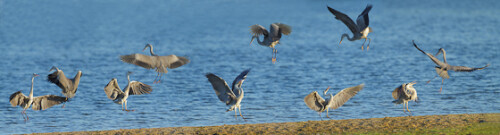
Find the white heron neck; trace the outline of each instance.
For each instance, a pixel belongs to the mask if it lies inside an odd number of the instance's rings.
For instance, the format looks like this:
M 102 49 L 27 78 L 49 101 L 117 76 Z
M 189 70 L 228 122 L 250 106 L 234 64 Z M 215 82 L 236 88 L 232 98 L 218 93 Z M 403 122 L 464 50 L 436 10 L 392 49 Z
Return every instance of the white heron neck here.
M 36 77 L 32 77 L 31 86 L 30 93 L 29 94 L 29 98 L 33 98 L 33 92 L 34 82 L 34 78 Z

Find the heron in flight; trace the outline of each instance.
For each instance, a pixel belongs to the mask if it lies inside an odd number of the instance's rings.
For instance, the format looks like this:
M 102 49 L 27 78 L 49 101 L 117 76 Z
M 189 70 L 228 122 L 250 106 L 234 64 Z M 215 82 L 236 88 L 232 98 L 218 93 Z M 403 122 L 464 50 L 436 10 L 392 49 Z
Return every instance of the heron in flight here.
M 343 39 L 346 38 L 350 41 L 360 40 L 361 39 L 365 39 L 361 47 L 362 51 L 367 38 L 368 39 L 369 43 L 367 45 L 367 50 L 369 50 L 369 46 L 371 41 L 371 39 L 366 37 L 368 36 L 368 33 L 372 32 L 372 30 L 369 26 L 369 18 L 368 14 L 372 7 L 372 5 L 367 5 L 367 6 L 364 10 L 358 17 L 356 21 L 356 23 L 349 17 L 345 14 L 332 8 L 328 6 L 327 7 L 330 12 L 334 15 L 336 19 L 342 21 L 350 30 L 353 34 L 353 35 L 352 39 L 347 33 L 344 33 L 341 37 L 339 44 L 340 45 Z
M 234 80 L 232 84 L 232 89 L 229 87 L 225 80 L 219 77 L 212 73 L 209 73 L 205 75 L 208 79 L 208 80 L 212 85 L 215 92 L 219 99 L 226 104 L 229 108 L 226 112 L 234 110 L 235 112 L 235 118 L 237 118 L 237 114 L 236 109 L 238 109 L 240 116 L 244 119 L 245 119 L 241 113 L 241 104 L 240 104 L 244 96 L 244 92 L 242 88 L 241 87 L 247 75 L 250 71 L 250 69 L 248 69 L 239 74 Z
M 321 113 L 326 110 L 326 117 L 329 118 L 328 114 L 328 110 L 331 109 L 336 109 L 340 107 L 345 103 L 351 98 L 357 94 L 357 93 L 363 89 L 364 85 L 365 84 L 361 84 L 356 86 L 344 89 L 339 92 L 334 96 L 330 92 L 330 98 L 326 99 L 326 100 L 321 97 L 316 90 L 307 95 L 304 99 L 305 104 L 311 109 L 318 112 L 318 113 L 321 119 Z M 328 87 L 323 93 L 326 97 L 328 91 L 330 87 Z
M 13 107 L 20 106 L 24 110 L 20 113 L 22 114 L 25 121 L 30 119 L 29 118 L 25 111 L 31 106 L 33 110 L 45 110 L 55 105 L 60 104 L 67 101 L 67 98 L 54 95 L 47 95 L 35 97 L 33 95 L 33 88 L 35 76 L 36 77 L 40 76 L 34 72 L 32 78 L 31 83 L 31 89 L 29 95 L 30 96 L 26 96 L 20 91 L 18 91 L 14 93 L 10 96 L 9 101 Z
M 74 97 L 78 87 L 82 73 L 80 70 L 77 73 L 73 79 L 67 79 L 63 71 L 54 66 L 48 71 L 51 72 L 52 70 L 56 70 L 55 71 L 47 76 L 49 82 L 56 84 L 56 85 L 62 89 L 62 93 L 66 98 L 66 99 Z M 62 107 L 64 108 L 65 104 L 64 103 Z
M 151 86 L 148 85 L 141 82 L 135 81 L 130 81 L 130 74 L 132 74 L 133 73 L 129 71 L 128 73 L 127 71 L 127 77 L 128 83 L 122 91 L 118 85 L 117 80 L 118 79 L 114 78 L 104 87 L 104 91 L 109 99 L 113 100 L 115 103 L 123 105 L 122 106 L 122 110 L 125 111 L 135 111 L 133 110 L 128 110 L 127 107 L 127 100 L 130 94 L 131 95 L 136 95 L 149 94 L 153 91 L 152 90 Z
M 136 65 L 148 69 L 155 69 L 157 73 L 157 75 L 154 81 L 154 83 L 159 83 L 163 74 L 168 72 L 166 68 L 174 69 L 186 64 L 190 62 L 190 60 L 185 57 L 177 56 L 176 55 L 160 56 L 156 55 L 153 51 L 153 47 L 151 44 L 147 44 L 144 48 L 143 51 L 149 47 L 151 56 L 140 54 L 135 53 L 137 54 L 124 55 L 120 56 L 121 60 L 124 62 Z
M 440 91 L 441 92 L 443 87 L 444 81 L 444 79 L 449 79 L 448 70 L 451 70 L 457 72 L 470 72 L 478 70 L 481 70 L 489 66 L 489 64 L 485 65 L 484 67 L 476 68 L 461 66 L 454 66 L 447 63 L 446 56 L 446 51 L 442 48 L 441 47 L 435 55 L 428 53 L 427 53 L 420 49 L 414 41 L 412 41 L 415 48 L 417 49 L 426 55 L 437 65 L 435 68 L 435 69 L 437 73 L 442 79 L 442 81 Z M 442 53 L 443 55 L 443 61 L 445 62 L 441 62 L 438 58 L 435 57 Z M 429 80 L 427 83 L 428 83 L 431 81 Z M 437 77 L 437 76 L 433 78 L 433 79 Z
M 403 103 L 406 108 L 406 110 L 403 109 L 406 114 L 406 111 L 408 111 L 411 116 L 411 113 L 409 109 L 408 108 L 408 101 L 413 101 L 418 102 L 417 92 L 415 88 L 412 86 L 417 83 L 416 82 L 412 82 L 410 83 L 406 83 L 401 85 L 395 89 L 394 90 L 392 93 L 392 95 L 395 100 L 393 101 L 392 102 L 396 104 L 400 104 Z
M 270 31 L 266 30 L 265 27 L 261 26 L 262 25 L 257 24 L 250 26 L 250 30 L 253 35 L 250 44 L 250 46 L 254 39 L 257 39 L 258 44 L 272 48 L 273 50 L 272 60 L 273 64 L 276 62 L 276 58 L 277 50 L 275 49 L 275 45 L 279 44 L 280 39 L 282 35 L 283 34 L 288 35 L 292 32 L 291 27 L 285 24 L 279 23 L 274 23 L 270 25 Z M 265 36 L 264 37 L 262 42 L 259 38 L 260 34 L 261 35 Z

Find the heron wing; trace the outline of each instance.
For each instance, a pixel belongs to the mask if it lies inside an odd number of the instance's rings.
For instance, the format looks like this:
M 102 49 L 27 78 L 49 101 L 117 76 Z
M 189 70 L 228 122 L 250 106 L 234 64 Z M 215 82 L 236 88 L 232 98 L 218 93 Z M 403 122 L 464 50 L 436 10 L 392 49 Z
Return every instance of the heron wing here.
M 471 72 L 477 70 L 481 70 L 489 66 L 489 64 L 486 65 L 486 66 L 478 68 L 467 67 L 463 66 L 450 66 L 453 71 L 462 72 Z
M 281 23 L 274 23 L 278 26 L 279 26 L 280 31 L 282 34 L 289 35 L 292 31 L 292 30 L 291 26 Z
M 70 89 L 71 84 L 71 80 L 70 80 L 67 78 L 62 70 L 57 70 L 47 76 L 49 82 L 56 84 L 57 86 L 61 88 L 63 93 L 67 93 Z
M 157 57 L 161 60 L 162 64 L 165 64 L 167 68 L 173 69 L 181 66 L 186 64 L 190 62 L 187 58 L 174 55 L 169 55 L 167 56 L 159 56 Z
M 109 99 L 113 100 L 117 100 L 122 98 L 124 97 L 124 93 L 120 88 L 118 85 L 116 78 L 114 78 L 104 87 L 104 91 Z
M 448 79 L 450 78 L 448 74 L 448 71 L 443 68 L 439 67 L 435 67 L 436 72 L 439 76 L 443 78 Z
M 244 81 L 245 80 L 247 75 L 250 71 L 250 69 L 248 69 L 244 71 L 240 73 L 241 74 L 237 76 L 234 80 L 232 84 L 232 90 L 236 97 L 239 97 L 241 95 L 241 91 L 236 91 L 238 90 L 234 88 L 236 87 L 240 87 L 242 86 L 238 86 L 238 82 L 240 81 Z
M 273 40 L 271 41 L 278 41 L 281 37 L 282 34 L 280 29 L 278 25 L 276 24 L 278 23 L 274 23 L 270 25 L 270 35 L 271 35 Z
M 372 7 L 372 5 L 367 5 L 367 6 L 364 10 L 358 17 L 356 21 L 357 21 L 357 25 L 360 31 L 363 30 L 369 26 L 369 18 L 368 14 Z
M 356 86 L 348 88 L 342 90 L 333 97 L 333 104 L 329 106 L 331 107 L 329 108 L 336 109 L 340 107 L 351 98 L 356 95 L 359 91 L 363 89 L 364 85 L 365 84 L 361 84 Z
M 319 95 L 317 91 L 313 91 L 304 98 L 304 101 L 307 106 L 311 109 L 316 111 L 320 111 L 324 109 L 325 100 Z
M 128 84 L 130 85 L 129 95 L 135 95 L 150 94 L 152 91 L 152 87 L 149 85 L 145 84 L 141 82 L 136 81 L 132 81 Z M 126 88 L 128 87 L 127 85 Z
M 266 28 L 260 25 L 256 24 L 251 26 L 250 25 L 250 30 L 252 34 L 257 35 L 261 35 L 268 36 L 269 34 L 267 30 L 268 29 L 264 29 Z
M 143 67 L 143 68 L 150 69 L 158 68 L 158 65 L 157 58 L 153 57 L 155 56 L 151 56 L 140 54 L 132 54 L 128 55 L 124 55 L 120 56 L 121 60 L 124 62 L 132 64 Z
M 401 84 L 400 86 L 393 90 L 392 95 L 395 100 L 397 100 L 401 97 L 400 93 L 401 94 L 403 88 Z
M 68 98 L 59 96 L 53 95 L 46 95 L 44 96 L 35 97 L 33 100 L 32 110 L 45 110 L 55 105 L 60 104 L 67 101 L 67 99 Z
M 12 94 L 11 95 L 9 99 L 10 102 L 13 107 L 17 106 L 21 106 L 23 109 L 28 102 L 28 97 L 24 95 L 21 91 L 18 91 Z
M 327 5 L 328 10 L 334 15 L 336 19 L 341 21 L 350 29 L 352 33 L 357 34 L 361 31 L 351 18 L 346 15 L 345 14 L 334 9 L 328 6 Z
M 414 41 L 413 42 L 414 47 L 418 49 L 420 51 L 426 55 L 436 64 L 441 67 L 446 67 L 448 64 L 442 62 L 434 56 L 432 54 L 428 53 L 427 53 L 422 50 L 416 45 Z
M 208 79 L 210 83 L 211 83 L 216 94 L 220 100 L 221 101 L 227 104 L 228 104 L 232 101 L 230 100 L 235 100 L 236 98 L 235 94 L 232 92 L 226 82 L 221 78 L 211 73 L 209 73 L 205 75 Z

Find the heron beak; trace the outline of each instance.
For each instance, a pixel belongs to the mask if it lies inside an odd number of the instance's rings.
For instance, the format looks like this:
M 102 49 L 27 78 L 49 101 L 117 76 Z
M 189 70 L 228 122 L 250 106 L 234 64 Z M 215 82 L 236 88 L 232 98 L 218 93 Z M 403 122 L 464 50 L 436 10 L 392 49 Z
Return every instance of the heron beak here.
M 54 70 L 58 70 L 57 67 L 54 66 L 48 71 L 51 72 Z
M 253 36 L 249 45 L 251 45 L 253 41 L 253 40 L 257 37 Z
M 38 77 L 39 75 L 38 74 L 34 74 L 34 77 Z

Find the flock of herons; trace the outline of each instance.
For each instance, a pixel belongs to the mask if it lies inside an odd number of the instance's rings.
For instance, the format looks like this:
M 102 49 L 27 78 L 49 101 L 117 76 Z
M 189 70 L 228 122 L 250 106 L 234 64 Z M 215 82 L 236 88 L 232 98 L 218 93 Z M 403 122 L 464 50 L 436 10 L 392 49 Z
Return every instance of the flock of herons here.
M 33 110 L 44 110 L 56 105 L 67 102 L 69 98 L 73 98 L 77 90 L 82 72 L 78 71 L 74 78 L 70 79 L 66 77 L 63 71 L 56 67 L 52 67 L 49 72 L 56 70 L 47 76 L 49 82 L 53 83 L 62 89 L 63 96 L 49 95 L 33 97 L 33 80 L 39 75 L 34 73 L 32 77 L 32 84 L 29 96 L 24 95 L 21 91 L 17 91 L 10 96 L 10 102 L 13 107 L 18 106 L 23 108 L 22 114 L 25 121 L 29 119 L 25 111 L 31 106 Z M 162 56 L 155 55 L 152 44 L 147 44 L 143 50 L 150 49 L 150 55 L 137 54 L 125 55 L 120 56 L 122 61 L 148 69 L 154 69 L 157 73 L 154 83 L 159 83 L 163 74 L 168 72 L 166 68 L 175 69 L 190 62 L 187 58 L 174 55 Z M 230 87 L 225 80 L 211 73 L 205 75 L 213 87 L 218 98 L 230 108 L 226 111 L 235 111 L 235 116 L 237 119 L 237 109 L 242 118 L 245 119 L 241 113 L 241 108 L 240 104 L 244 96 L 244 92 L 241 86 L 250 70 L 249 68 L 237 76 Z M 363 89 L 364 83 L 360 85 L 344 89 L 337 93 L 336 95 L 330 94 L 328 99 L 324 100 L 316 90 L 304 97 L 305 104 L 311 109 L 318 112 L 320 118 L 323 111 L 327 111 L 326 117 L 328 117 L 328 109 L 337 109 Z M 141 82 L 129 80 L 132 72 L 127 72 L 127 77 L 128 83 L 123 90 L 118 86 L 117 79 L 113 78 L 103 89 L 108 98 L 121 105 L 123 111 L 135 111 L 127 109 L 127 100 L 130 95 L 135 95 L 148 94 L 153 91 L 151 86 Z M 345 14 L 327 6 L 328 10 L 334 15 L 336 19 L 341 21 L 350 29 L 353 34 L 352 38 L 345 32 L 341 37 L 340 44 L 345 37 L 351 41 L 365 39 L 361 47 L 362 51 L 367 39 L 369 42 L 366 48 L 368 51 L 371 39 L 366 36 L 372 31 L 369 25 L 369 19 L 368 14 L 373 5 L 367 5 L 363 12 L 359 15 L 355 22 Z M 259 44 L 273 49 L 272 63 L 276 63 L 276 56 L 277 50 L 273 47 L 279 43 L 282 34 L 289 35 L 291 32 L 291 27 L 285 24 L 279 23 L 272 23 L 269 31 L 264 27 L 258 24 L 250 26 L 250 30 L 253 35 L 249 44 L 251 44 L 255 38 Z M 480 68 L 474 68 L 462 66 L 453 66 L 447 63 L 445 50 L 441 47 L 435 55 L 427 53 L 422 50 L 413 42 L 414 47 L 429 57 L 436 65 L 435 69 L 437 73 L 442 79 L 440 93 L 443 86 L 444 80 L 449 78 L 448 71 L 469 72 L 486 68 L 489 64 Z M 417 82 L 409 82 L 399 86 L 391 93 L 394 99 L 393 103 L 399 104 L 403 103 L 405 108 L 403 112 L 412 114 L 408 108 L 408 101 L 418 101 L 416 89 L 412 86 Z M 443 55 L 443 62 L 436 57 L 441 54 Z M 330 86 L 323 93 L 326 97 Z M 260 36 L 263 36 L 263 41 L 260 40 Z

